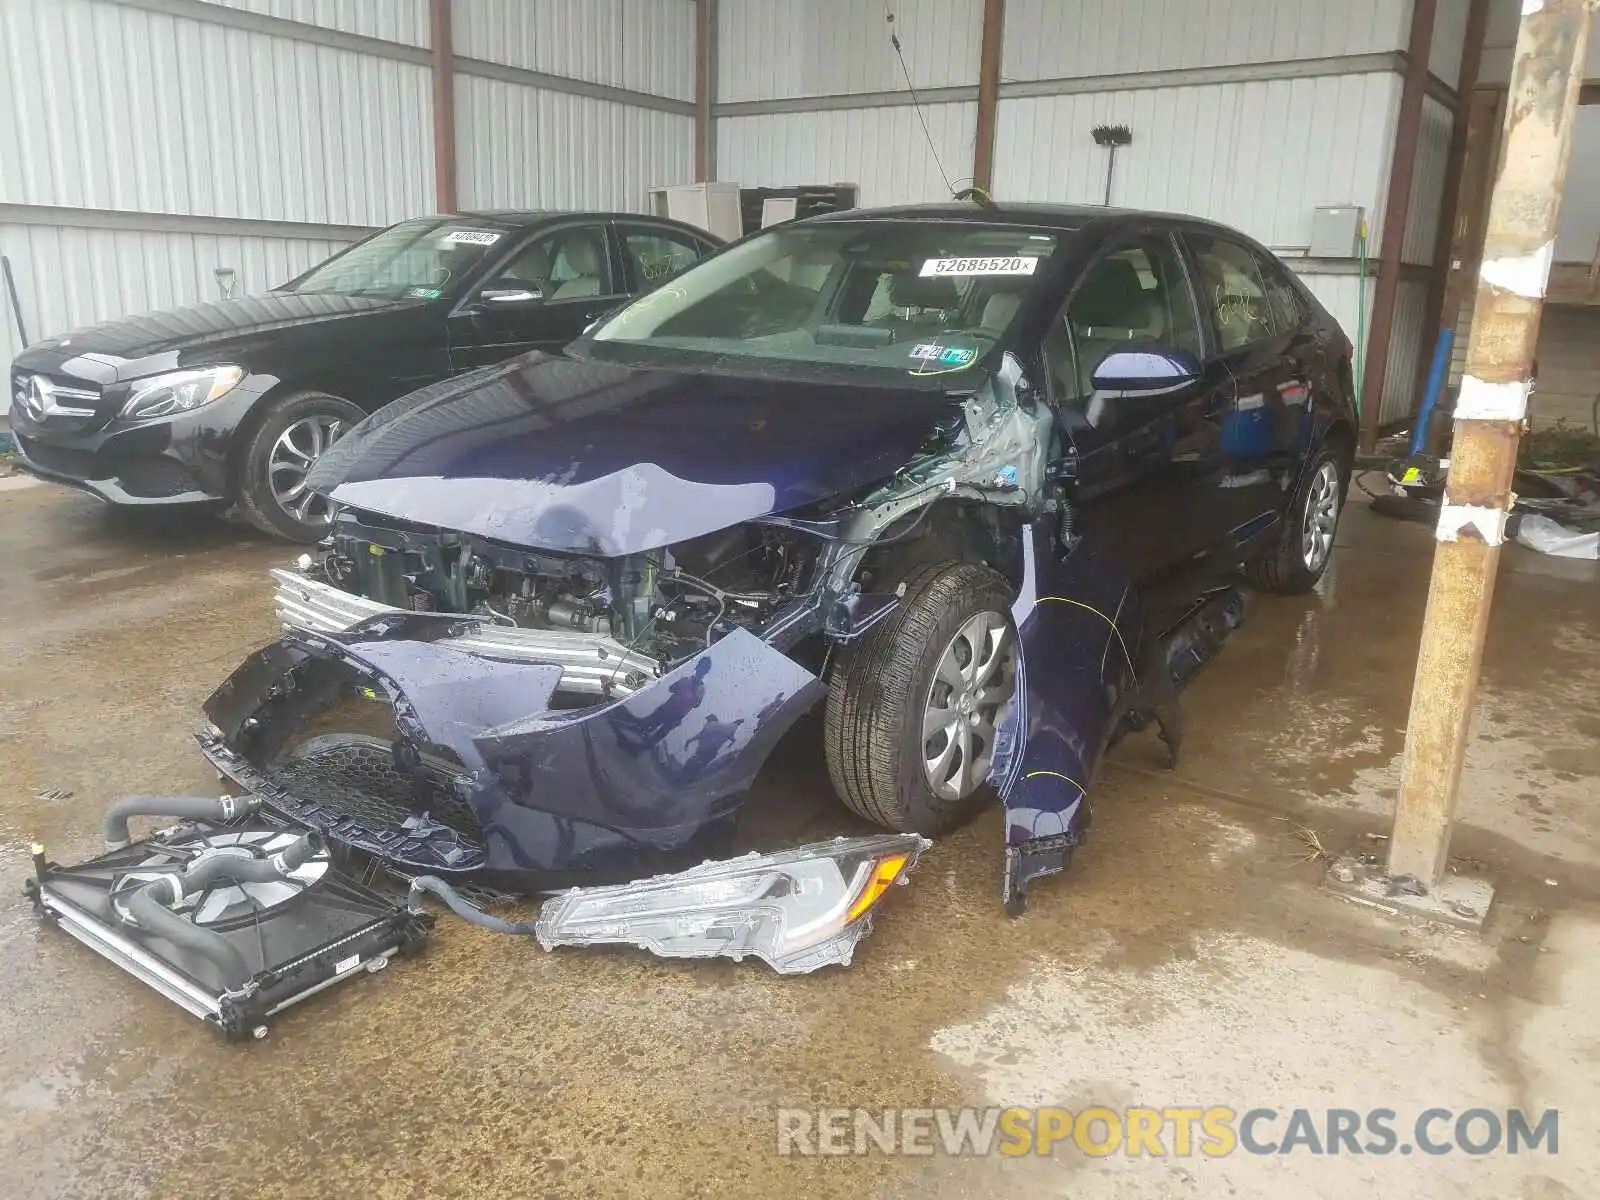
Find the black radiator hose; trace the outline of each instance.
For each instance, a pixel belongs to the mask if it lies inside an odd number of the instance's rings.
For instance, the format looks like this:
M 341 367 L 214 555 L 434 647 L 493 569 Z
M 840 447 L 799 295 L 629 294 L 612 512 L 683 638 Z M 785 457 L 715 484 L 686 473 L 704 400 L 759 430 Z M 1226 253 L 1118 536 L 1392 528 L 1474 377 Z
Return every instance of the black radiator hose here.
M 261 806 L 257 797 L 181 797 L 150 795 L 135 795 L 122 798 L 108 809 L 104 818 L 104 839 L 108 850 L 122 849 L 130 843 L 128 817 L 135 816 L 178 817 L 226 822 L 254 812 Z
M 194 924 L 167 906 L 181 898 L 181 891 L 174 895 L 177 877 L 172 876 L 156 880 L 134 891 L 127 901 L 127 910 L 141 931 L 163 938 L 181 948 L 202 956 L 218 967 L 227 990 L 237 988 L 253 974 L 241 950 L 223 934 Z
M 216 882 L 250 883 L 280 881 L 326 848 L 319 832 L 308 831 L 282 850 L 269 857 L 258 858 L 224 853 L 207 856 L 191 863 L 179 877 L 184 894 L 190 894 Z
M 192 923 L 172 909 L 187 895 L 194 894 L 218 882 L 246 883 L 279 881 L 326 848 L 320 833 L 310 830 L 279 852 L 265 859 L 225 853 L 211 855 L 195 861 L 181 873 L 163 876 L 135 890 L 127 901 L 127 909 L 142 931 L 161 937 L 185 949 L 205 957 L 218 967 L 227 988 L 240 987 L 253 973 L 239 947 L 221 933 Z
M 501 933 L 532 936 L 535 932 L 536 921 L 512 922 L 489 914 L 461 896 L 449 883 L 436 876 L 423 875 L 412 878 L 408 898 L 408 906 L 414 911 L 421 911 L 421 898 L 423 893 L 432 893 L 460 917 L 482 927 Z

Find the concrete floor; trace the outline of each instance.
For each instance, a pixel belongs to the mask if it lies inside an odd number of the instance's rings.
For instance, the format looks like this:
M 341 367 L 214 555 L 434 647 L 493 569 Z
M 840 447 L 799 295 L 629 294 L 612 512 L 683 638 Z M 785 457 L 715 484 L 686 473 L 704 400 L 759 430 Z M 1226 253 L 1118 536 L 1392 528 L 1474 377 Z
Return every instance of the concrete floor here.
M 1209 1197 L 1488 1196 L 1537 1200 L 1600 1195 L 1600 956 L 1600 589 L 1595 568 L 1510 550 L 1500 584 L 1455 847 L 1458 866 L 1496 881 L 1499 900 L 1483 939 L 1402 925 L 1321 894 L 1296 826 L 1313 828 L 1329 848 L 1378 847 L 1395 788 L 1431 534 L 1350 511 L 1333 569 L 1315 597 L 1260 600 L 1247 625 L 1189 692 L 1185 762 L 1165 772 L 1150 734 L 1124 742 L 1097 784 L 1094 834 L 1069 876 L 1040 885 L 1026 917 L 1008 922 L 997 903 L 1000 822 L 994 813 L 936 846 L 889 903 L 853 967 L 785 981 L 755 964 L 664 963 L 641 953 L 554 953 L 444 919 L 424 957 L 320 998 L 283 1019 L 267 1042 L 236 1049 L 34 918 L 18 893 L 36 837 L 62 862 L 94 853 L 100 809 L 120 792 L 215 790 L 189 739 L 201 700 L 247 650 L 274 635 L 264 570 L 294 553 L 217 523 L 126 521 L 74 494 L 0 479 L 0 962 L 0 1192 L 7 1196 L 779 1196 Z M 1045 1158 L 777 1158 L 774 1107 L 1086 1104 L 1395 1109 L 1404 1123 L 1425 1107 L 1561 1109 L 1559 1155 L 1086 1159 L 1070 1148 Z M 805 732 L 786 742 L 761 780 L 755 821 L 790 836 L 844 826 Z

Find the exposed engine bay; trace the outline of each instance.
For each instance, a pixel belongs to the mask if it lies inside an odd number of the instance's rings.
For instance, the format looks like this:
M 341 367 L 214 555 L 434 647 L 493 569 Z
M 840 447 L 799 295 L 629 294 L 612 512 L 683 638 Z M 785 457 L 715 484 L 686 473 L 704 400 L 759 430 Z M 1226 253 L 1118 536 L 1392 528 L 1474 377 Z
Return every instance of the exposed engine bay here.
M 370 600 L 410 612 L 467 615 L 498 627 L 586 634 L 617 641 L 663 665 L 681 661 L 735 626 L 760 631 L 778 609 L 801 591 L 815 568 L 820 545 L 816 538 L 772 526 L 742 525 L 671 547 L 609 560 L 515 548 L 460 533 L 428 531 L 347 510 L 337 517 L 330 547 L 314 564 L 310 574 Z
M 886 480 L 853 497 L 780 516 L 767 517 L 642 553 L 603 558 L 518 547 L 459 532 L 439 530 L 347 507 L 335 514 L 332 535 L 317 554 L 301 556 L 301 581 L 279 572 L 279 612 L 286 625 L 332 631 L 387 610 L 474 618 L 475 635 L 530 661 L 562 661 L 576 652 L 586 662 L 562 679 L 565 694 L 626 695 L 738 627 L 785 649 L 822 631 L 843 640 L 865 631 L 866 622 L 887 615 L 898 579 L 887 578 L 872 552 L 935 531 L 928 518 L 942 502 L 963 502 L 989 524 L 984 537 L 991 547 L 1015 541 L 1026 511 L 1047 500 L 1047 465 L 1057 438 L 1050 408 L 1019 402 L 1020 368 L 1009 359 L 1005 369 L 938 419 L 922 451 Z M 317 584 L 369 602 L 365 607 L 332 600 Z M 864 607 L 856 597 L 878 591 L 882 598 Z M 1016 515 L 1009 523 L 998 514 L 1007 508 Z

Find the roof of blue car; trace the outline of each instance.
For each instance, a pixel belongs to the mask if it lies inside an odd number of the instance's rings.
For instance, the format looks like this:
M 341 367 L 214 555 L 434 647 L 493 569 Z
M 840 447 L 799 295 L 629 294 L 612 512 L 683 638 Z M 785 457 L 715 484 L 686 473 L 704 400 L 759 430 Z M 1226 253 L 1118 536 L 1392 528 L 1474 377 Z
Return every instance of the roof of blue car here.
M 972 202 L 950 202 L 839 210 L 808 218 L 806 224 L 856 220 L 918 220 L 963 221 L 988 225 L 1018 225 L 1074 231 L 1090 226 L 1125 221 L 1135 222 L 1152 218 L 1231 233 L 1237 232 L 1208 219 L 1180 213 L 1089 205 L 1010 202 L 996 200 L 991 208 Z
M 856 219 L 905 219 L 966 220 L 984 224 L 1009 223 L 1077 228 L 1091 221 L 1142 215 L 1138 211 L 1094 206 L 1032 203 L 1013 203 L 996 201 L 991 208 L 971 202 L 952 202 L 838 210 L 811 218 L 819 222 Z

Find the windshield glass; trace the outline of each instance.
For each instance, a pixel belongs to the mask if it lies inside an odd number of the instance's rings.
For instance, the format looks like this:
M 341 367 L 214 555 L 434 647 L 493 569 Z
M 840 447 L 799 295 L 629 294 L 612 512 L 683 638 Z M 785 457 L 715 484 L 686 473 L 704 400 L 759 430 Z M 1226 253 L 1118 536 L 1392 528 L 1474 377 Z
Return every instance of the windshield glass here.
M 454 291 L 466 277 L 477 271 L 487 257 L 502 247 L 510 232 L 505 226 L 475 218 L 426 218 L 401 223 L 360 242 L 278 290 L 282 291 L 434 299 Z
M 1058 242 L 1055 234 L 1027 228 L 918 220 L 839 222 L 786 226 L 771 230 L 706 261 L 619 312 L 591 334 L 595 345 L 637 346 L 776 361 L 878 367 L 920 375 L 953 372 L 972 366 L 1007 333 Z

